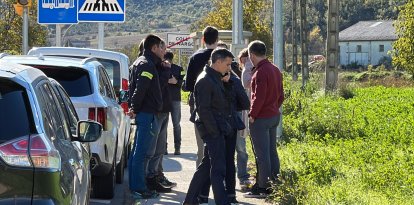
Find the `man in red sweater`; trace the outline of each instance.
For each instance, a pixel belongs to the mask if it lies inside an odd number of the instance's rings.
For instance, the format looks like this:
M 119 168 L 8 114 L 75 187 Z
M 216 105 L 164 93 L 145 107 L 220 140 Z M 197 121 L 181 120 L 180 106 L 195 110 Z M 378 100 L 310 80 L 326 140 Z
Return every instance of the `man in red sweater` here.
M 276 130 L 280 120 L 280 113 L 279 109 L 283 102 L 284 98 L 282 75 L 278 68 L 266 59 L 266 47 L 264 43 L 260 41 L 252 41 L 248 47 L 248 54 L 251 61 L 255 67 L 253 73 L 251 83 L 251 106 L 249 115 L 250 131 L 252 141 L 255 153 L 258 173 L 256 183 L 253 187 L 251 192 L 244 196 L 249 197 L 264 198 L 269 194 L 270 180 L 275 180 L 280 172 L 280 164 L 276 148 Z

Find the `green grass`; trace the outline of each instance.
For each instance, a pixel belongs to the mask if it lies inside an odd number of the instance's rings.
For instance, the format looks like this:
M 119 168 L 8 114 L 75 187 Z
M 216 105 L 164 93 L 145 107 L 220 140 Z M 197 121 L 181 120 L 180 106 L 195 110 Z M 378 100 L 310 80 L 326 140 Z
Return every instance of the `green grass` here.
M 327 95 L 322 94 L 314 86 L 318 83 L 314 83 L 304 92 L 300 92 L 296 84 L 285 81 L 286 100 L 284 104 L 284 127 L 283 138 L 279 141 L 278 148 L 281 165 L 282 184 L 273 186 L 274 190 L 270 198 L 274 203 L 283 204 L 408 204 L 414 204 L 414 87 L 401 88 L 377 86 L 369 87 L 352 87 L 347 92 L 348 98 L 342 98 L 340 92 Z M 251 149 L 250 140 L 247 140 L 247 149 L 249 153 L 249 160 L 254 163 L 254 157 Z

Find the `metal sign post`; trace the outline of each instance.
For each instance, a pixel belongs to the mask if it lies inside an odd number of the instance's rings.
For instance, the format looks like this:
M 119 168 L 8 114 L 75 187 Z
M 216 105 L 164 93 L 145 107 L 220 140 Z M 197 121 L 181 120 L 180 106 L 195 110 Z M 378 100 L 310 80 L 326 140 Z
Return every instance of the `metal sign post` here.
M 179 52 L 179 64 L 177 65 L 181 66 L 181 50 L 180 48 L 178 54 Z
M 62 28 L 60 24 L 56 24 L 55 31 L 56 29 L 55 35 L 56 43 L 56 47 L 58 47 L 62 46 L 61 41 L 61 30 Z
M 22 54 L 25 55 L 27 54 L 28 50 L 28 24 L 29 26 L 28 20 L 29 22 L 28 13 L 28 8 L 29 7 L 25 6 L 23 8 L 23 24 L 22 31 L 23 35 L 22 40 Z
M 98 22 L 98 49 L 104 49 L 104 23 L 100 22 L 99 24 Z

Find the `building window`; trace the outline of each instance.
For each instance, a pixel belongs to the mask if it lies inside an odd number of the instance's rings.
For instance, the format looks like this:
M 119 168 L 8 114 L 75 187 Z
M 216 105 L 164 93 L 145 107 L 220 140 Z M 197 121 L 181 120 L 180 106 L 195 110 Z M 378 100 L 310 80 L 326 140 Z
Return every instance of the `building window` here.
M 379 52 L 384 52 L 384 45 L 379 45 Z
M 362 50 L 362 46 L 361 45 L 357 45 L 357 52 L 361 52 Z

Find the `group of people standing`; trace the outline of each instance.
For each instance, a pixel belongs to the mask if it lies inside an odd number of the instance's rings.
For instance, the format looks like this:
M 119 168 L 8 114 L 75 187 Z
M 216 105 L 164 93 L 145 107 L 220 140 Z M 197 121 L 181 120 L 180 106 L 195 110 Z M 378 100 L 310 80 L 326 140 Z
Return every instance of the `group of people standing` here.
M 188 103 L 190 107 L 191 116 L 190 121 L 194 123 L 196 141 L 198 146 L 196 169 L 183 204 L 188 205 L 207 203 L 211 185 L 216 205 L 227 205 L 237 203 L 235 190 L 236 178 L 235 153 L 237 152 L 237 176 L 242 187 L 249 190 L 245 197 L 266 197 L 269 193 L 270 182 L 278 179 L 280 166 L 276 146 L 276 131 L 280 118 L 279 109 L 284 100 L 282 76 L 278 68 L 266 59 L 266 45 L 260 41 L 254 41 L 237 56 L 241 70 L 235 62 L 235 57 L 227 48 L 225 44 L 219 43 L 219 34 L 216 28 L 208 26 L 203 31 L 203 38 L 206 48 L 198 50 L 191 56 L 186 73 L 178 66 L 173 70 L 172 53 L 166 54 L 165 42 L 156 35 L 148 35 L 141 43 L 140 55 L 132 66 L 130 84 L 130 116 L 136 118 L 137 132 L 129 164 L 130 190 L 135 198 L 153 198 L 158 196 L 158 192 L 169 192 L 177 184 L 169 181 L 163 174 L 162 158 L 166 150 L 166 126 L 170 111 L 173 115 L 175 154 L 180 154 L 179 124 L 181 95 L 174 96 L 175 92 L 180 92 L 181 85 L 184 81 L 183 89 L 190 92 Z M 247 157 L 245 137 L 251 136 L 258 171 L 254 185 L 247 171 Z

